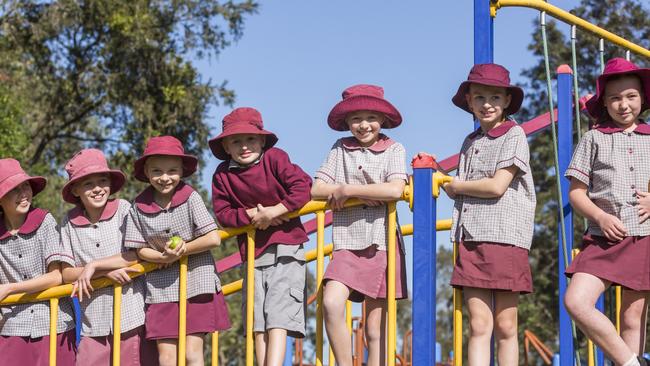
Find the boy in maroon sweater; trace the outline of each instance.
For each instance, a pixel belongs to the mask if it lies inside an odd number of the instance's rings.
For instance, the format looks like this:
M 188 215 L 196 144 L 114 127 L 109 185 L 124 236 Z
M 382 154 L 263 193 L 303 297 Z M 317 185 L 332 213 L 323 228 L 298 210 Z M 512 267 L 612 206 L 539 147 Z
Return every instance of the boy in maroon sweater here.
M 213 154 L 223 162 L 217 168 L 213 177 L 213 207 L 218 223 L 224 227 L 239 227 L 251 224 L 257 229 L 255 234 L 254 315 L 253 331 L 255 335 L 257 365 L 283 365 L 287 335 L 297 338 L 303 338 L 305 334 L 305 275 L 306 271 L 303 244 L 308 238 L 299 218 L 288 219 L 285 214 L 300 208 L 310 200 L 311 178 L 299 167 L 291 162 L 286 152 L 272 146 L 279 140 L 274 134 L 263 129 L 262 117 L 256 109 L 243 107 L 235 109 L 223 119 L 223 133 L 208 142 Z M 246 238 L 244 234 L 238 238 L 241 258 L 246 260 Z M 246 295 L 244 291 L 243 297 L 245 310 Z M 246 279 L 244 274 L 244 290 L 246 289 Z

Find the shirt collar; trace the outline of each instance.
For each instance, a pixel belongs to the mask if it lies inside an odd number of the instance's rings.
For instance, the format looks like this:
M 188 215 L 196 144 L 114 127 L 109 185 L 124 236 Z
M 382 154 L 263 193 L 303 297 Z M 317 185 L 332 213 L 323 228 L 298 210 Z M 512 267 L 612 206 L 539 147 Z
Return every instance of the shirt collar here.
M 625 130 L 615 125 L 612 121 L 608 121 L 595 126 L 594 127 L 595 129 L 603 133 L 608 134 L 612 134 L 618 132 L 622 132 Z M 637 126 L 632 132 L 639 134 L 650 135 L 650 125 L 640 119 Z
M 163 209 L 154 201 L 154 188 L 151 185 L 135 198 L 135 204 L 139 211 L 149 214 L 155 214 L 161 212 Z M 170 208 L 173 208 L 185 203 L 189 198 L 194 189 L 189 185 L 181 181 L 176 188 L 171 200 Z
M 37 208 L 32 208 L 28 212 L 24 222 L 21 226 L 18 231 L 19 234 L 29 234 L 33 232 L 38 229 L 48 213 L 48 211 L 43 209 Z M 0 219 L 0 240 L 4 240 L 12 234 L 8 231 L 4 223 L 4 219 Z
M 85 214 L 85 212 L 81 205 L 79 205 L 68 212 L 68 217 L 70 222 L 75 226 L 87 226 L 91 224 L 91 223 Z M 108 200 L 102 211 L 99 221 L 105 221 L 110 219 L 114 216 L 118 209 L 119 205 L 119 201 L 116 199 L 111 199 L 113 200 Z
M 368 147 L 364 147 L 359 144 L 358 140 L 354 137 L 347 137 L 342 139 L 342 144 L 345 149 L 350 150 L 358 150 L 366 148 L 374 152 L 383 152 L 396 142 L 384 134 L 380 134 L 378 139 L 372 146 Z
M 487 136 L 494 138 L 500 137 L 507 133 L 513 127 L 517 126 L 517 123 L 511 120 L 507 120 L 497 127 L 493 128 L 487 132 Z M 476 129 L 469 137 L 474 138 L 480 135 L 484 135 L 485 134 L 481 128 Z
M 264 153 L 262 153 L 258 158 L 258 159 L 251 163 L 246 165 L 241 164 L 237 162 L 233 159 L 229 159 L 228 166 L 228 170 L 237 169 L 245 169 L 251 167 L 260 163 L 264 155 Z

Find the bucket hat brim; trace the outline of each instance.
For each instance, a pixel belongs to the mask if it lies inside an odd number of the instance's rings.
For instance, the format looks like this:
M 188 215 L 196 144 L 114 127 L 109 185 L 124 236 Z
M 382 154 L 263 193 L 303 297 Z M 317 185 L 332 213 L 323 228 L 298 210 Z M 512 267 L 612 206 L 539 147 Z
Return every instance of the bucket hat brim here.
M 340 101 L 333 107 L 328 116 L 328 123 L 329 127 L 337 131 L 347 131 L 349 128 L 345 121 L 346 116 L 350 113 L 364 110 L 382 113 L 386 116 L 388 124 L 382 128 L 394 128 L 398 126 L 402 123 L 402 117 L 398 110 L 389 102 L 385 99 L 380 98 L 370 95 L 354 95 Z
M 153 156 L 173 156 L 182 158 L 183 172 L 182 177 L 185 178 L 190 176 L 196 172 L 198 165 L 198 160 L 195 156 L 184 154 L 175 154 L 157 153 L 153 153 L 140 157 L 134 164 L 134 171 L 133 176 L 138 180 L 142 182 L 148 183 L 149 181 L 144 171 L 145 164 L 147 159 Z
M 469 92 L 469 88 L 472 83 L 481 85 L 504 88 L 506 89 L 508 94 L 512 97 L 509 106 L 504 111 L 505 114 L 510 115 L 515 114 L 521 107 L 524 97 L 524 93 L 521 88 L 513 85 L 505 84 L 496 80 L 492 81 L 488 79 L 484 79 L 481 81 L 473 81 L 467 80 L 461 83 L 455 95 L 453 96 L 452 101 L 455 105 L 471 114 L 473 114 L 467 102 L 466 96 Z
M 69 203 L 76 204 L 80 202 L 80 198 L 71 193 L 75 183 L 93 174 L 109 174 L 111 180 L 110 189 L 110 193 L 113 194 L 119 191 L 124 185 L 126 181 L 126 176 L 121 170 L 103 169 L 91 169 L 80 174 L 67 182 L 62 189 L 62 196 L 64 200 Z
M 0 199 L 2 198 L 9 192 L 24 182 L 28 181 L 32 190 L 32 197 L 34 197 L 39 193 L 43 191 L 46 186 L 47 181 L 44 177 L 40 176 L 30 176 L 25 173 L 20 173 L 10 177 L 6 179 L 0 183 Z
M 273 132 L 258 128 L 249 124 L 243 124 L 234 126 L 223 132 L 219 135 L 209 141 L 209 146 L 214 156 L 219 159 L 224 161 L 230 158 L 229 154 L 225 150 L 222 143 L 224 138 L 230 136 L 240 134 L 257 134 L 266 136 L 265 145 L 263 149 L 266 150 L 274 146 L 278 142 L 278 138 Z

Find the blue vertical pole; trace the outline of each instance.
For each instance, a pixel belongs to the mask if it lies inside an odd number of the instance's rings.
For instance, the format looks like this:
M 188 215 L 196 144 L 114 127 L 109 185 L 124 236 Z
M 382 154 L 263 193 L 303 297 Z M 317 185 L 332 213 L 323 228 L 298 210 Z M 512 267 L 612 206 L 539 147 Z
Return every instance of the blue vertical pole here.
M 573 234 L 572 211 L 568 198 L 569 180 L 561 178 L 561 192 L 564 205 L 558 213 L 564 217 L 567 244 L 563 246 L 561 229 L 558 223 L 558 254 L 559 260 L 558 270 L 559 292 L 559 332 L 560 366 L 574 366 L 574 346 L 570 318 L 563 302 L 567 286 L 567 279 L 564 273 L 566 264 L 564 258 L 563 247 L 566 247 L 566 256 L 571 262 L 571 251 L 573 247 Z M 571 160 L 573 149 L 573 141 L 572 86 L 573 78 L 571 68 L 567 65 L 562 65 L 558 68 L 557 85 L 557 104 L 558 116 L 557 120 L 558 130 L 558 154 L 560 175 L 566 171 Z
M 290 337 L 286 337 L 286 346 L 284 362 L 283 361 L 283 366 L 292 366 L 293 364 L 293 354 L 294 342 L 294 338 Z
M 412 315 L 413 365 L 435 365 L 436 317 L 436 274 L 435 270 L 436 264 L 436 232 L 435 226 L 436 218 L 435 201 L 432 196 L 433 159 L 418 158 L 412 162 L 414 180 L 412 194 L 414 195 L 413 212 L 413 290 Z
M 600 347 L 595 346 L 596 348 L 596 365 L 600 366 L 604 366 L 604 355 L 602 349 L 600 349 Z M 596 308 L 603 313 L 605 313 L 605 297 L 603 292 L 599 298 L 596 303 Z

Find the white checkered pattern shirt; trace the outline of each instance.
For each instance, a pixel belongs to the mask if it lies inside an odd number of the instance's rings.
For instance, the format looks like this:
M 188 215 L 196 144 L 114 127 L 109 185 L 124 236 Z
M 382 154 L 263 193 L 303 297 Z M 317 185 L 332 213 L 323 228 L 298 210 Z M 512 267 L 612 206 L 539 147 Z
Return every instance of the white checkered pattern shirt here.
M 533 180 L 529 165 L 529 149 L 527 139 L 523 129 L 510 120 L 485 134 L 479 129 L 467 136 L 461 148 L 457 177 L 465 181 L 470 181 L 493 177 L 497 170 L 515 166 L 519 169 L 503 196 L 496 198 L 482 198 L 460 195 L 456 197 L 453 211 L 451 237 L 452 241 L 467 241 L 492 242 L 512 245 L 526 249 L 530 249 L 533 235 L 536 199 Z
M 608 127 L 591 130 L 584 134 L 576 148 L 571 162 L 564 176 L 579 180 L 588 186 L 588 195 L 593 203 L 607 213 L 618 217 L 624 225 L 629 236 L 645 236 L 650 235 L 650 219 L 639 225 L 638 205 L 635 190 L 646 191 L 650 177 L 650 126 L 641 123 L 634 132 L 624 132 L 620 129 Z M 591 235 L 604 236 L 598 225 L 594 222 L 589 222 L 587 233 Z
M 126 221 L 131 204 L 124 200 L 115 200 L 109 202 L 104 210 L 116 210 L 112 216 L 92 224 L 85 219 L 80 223 L 70 219 L 74 211 L 80 208 L 74 209 L 64 218 L 61 229 L 61 235 L 63 244 L 67 253 L 75 258 L 75 266 L 82 267 L 94 260 L 115 255 L 127 250 L 123 245 Z M 80 303 L 83 315 L 81 332 L 83 336 L 98 337 L 113 334 L 113 287 L 94 290 L 90 299 L 85 299 Z M 144 308 L 144 298 L 146 291 L 145 278 L 141 275 L 122 288 L 121 325 L 121 333 L 127 332 L 144 324 L 145 317 Z
M 38 277 L 47 273 L 47 266 L 54 262 L 63 262 L 73 265 L 72 258 L 66 256 L 61 244 L 58 226 L 52 215 L 47 212 L 39 226 L 32 231 L 26 232 L 21 228 L 16 235 L 10 235 L 0 240 L 0 282 L 4 284 L 20 282 Z M 2 315 L 0 319 L 0 335 L 5 336 L 16 336 L 38 338 L 49 334 L 49 301 L 15 305 L 1 308 Z M 65 332 L 74 328 L 72 304 L 68 297 L 60 298 L 57 322 L 57 333 Z M 44 214 L 44 210 L 34 209 L 28 215 L 28 222 L 30 215 Z
M 188 197 L 174 205 L 174 198 L 170 209 L 161 209 L 154 213 L 143 212 L 136 200 L 131 209 L 127 221 L 127 227 L 125 241 L 125 246 L 132 248 L 140 248 L 149 247 L 163 252 L 166 243 L 172 236 L 177 235 L 187 242 L 217 229 L 217 224 L 208 211 L 200 195 L 189 186 L 182 183 L 184 187 L 179 186 L 175 195 L 182 195 L 188 189 L 192 190 Z M 217 274 L 214 260 L 210 251 L 199 253 L 188 256 L 188 279 L 187 294 L 188 298 L 207 293 L 214 293 L 221 290 L 220 282 Z M 147 287 L 147 294 L 145 302 L 150 304 L 154 303 L 177 302 L 179 298 L 179 265 L 178 260 L 168 267 L 148 273 L 146 277 Z
M 407 180 L 405 150 L 402 145 L 382 135 L 380 140 L 374 146 L 367 148 L 360 147 L 353 136 L 337 140 L 330 151 L 327 158 L 315 175 L 315 178 L 329 184 L 373 184 L 384 183 L 396 180 Z M 379 250 L 386 250 L 387 246 L 386 236 L 387 226 L 386 222 L 387 206 L 383 205 L 378 207 L 362 206 L 352 207 L 335 212 L 333 216 L 333 239 L 334 249 L 361 250 L 376 244 Z

